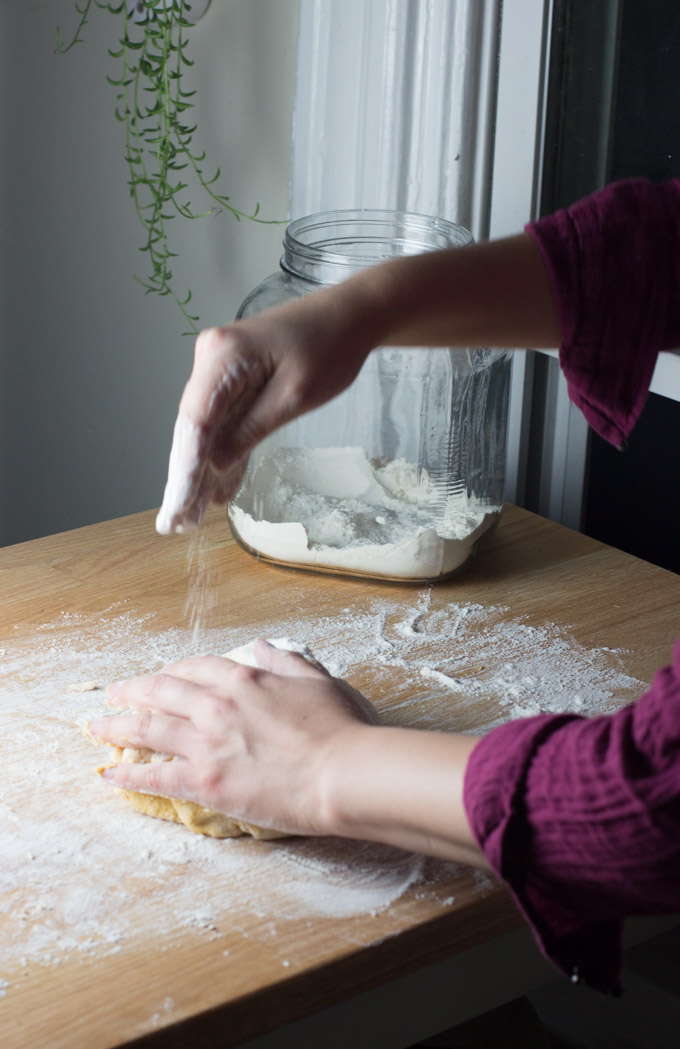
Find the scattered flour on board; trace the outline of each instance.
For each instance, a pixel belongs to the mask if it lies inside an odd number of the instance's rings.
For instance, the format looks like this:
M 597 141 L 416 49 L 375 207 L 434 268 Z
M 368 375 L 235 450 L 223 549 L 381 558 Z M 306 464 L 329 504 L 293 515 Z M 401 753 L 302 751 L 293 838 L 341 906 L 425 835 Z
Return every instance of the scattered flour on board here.
M 621 654 L 607 649 L 586 649 L 555 625 L 532 626 L 496 607 L 451 603 L 441 610 L 431 608 L 431 590 L 414 591 L 411 606 L 382 597 L 367 608 L 349 607 L 333 618 L 281 619 L 249 629 L 201 630 L 198 615 L 189 629 L 156 630 L 153 615 L 138 616 L 117 605 L 92 618 L 65 614 L 29 634 L 0 641 L 0 728 L 4 755 L 0 767 L 0 957 L 9 972 L 28 963 L 57 964 L 68 956 L 118 952 L 139 932 L 158 925 L 191 928 L 214 938 L 238 927 L 239 914 L 255 914 L 265 920 L 262 935 L 276 936 L 277 922 L 292 918 L 353 916 L 383 911 L 413 886 L 436 892 L 437 878 L 448 865 L 379 845 L 324 839 L 295 839 L 273 843 L 211 840 L 134 812 L 94 774 L 101 755 L 80 732 L 88 720 L 104 711 L 103 691 L 74 691 L 74 683 L 107 683 L 154 669 L 195 652 L 222 652 L 248 641 L 253 635 L 286 636 L 306 644 L 333 674 L 349 677 L 368 671 L 376 686 L 389 685 L 390 713 L 403 723 L 443 727 L 427 714 L 430 699 L 445 700 L 452 728 L 458 712 L 471 716 L 478 729 L 488 728 L 475 713 L 476 705 L 493 693 L 510 718 L 552 709 L 598 714 L 638 695 L 643 685 L 625 673 Z M 408 707 L 415 682 L 421 697 L 412 721 Z M 490 884 L 479 874 L 479 887 Z

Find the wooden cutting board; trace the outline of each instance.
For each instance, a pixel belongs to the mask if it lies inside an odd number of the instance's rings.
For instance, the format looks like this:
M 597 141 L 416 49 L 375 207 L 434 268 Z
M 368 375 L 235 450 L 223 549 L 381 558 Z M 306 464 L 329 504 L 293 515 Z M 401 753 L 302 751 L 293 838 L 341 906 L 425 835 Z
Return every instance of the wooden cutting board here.
M 128 1045 L 141 1037 L 176 1030 L 193 1046 L 202 1029 L 225 1048 L 514 928 L 520 921 L 504 890 L 468 869 L 362 843 L 298 839 L 284 843 L 210 842 L 133 813 L 94 774 L 102 755 L 80 733 L 85 720 L 104 710 L 104 685 L 193 651 L 225 651 L 255 635 L 295 637 L 372 698 L 386 722 L 436 730 L 481 731 L 506 718 L 544 709 L 577 709 L 593 714 L 632 700 L 670 653 L 680 619 L 679 578 L 511 506 L 487 544 L 467 571 L 446 584 L 428 587 L 396 586 L 297 572 L 261 563 L 232 542 L 223 514 L 215 510 L 197 539 L 156 537 L 150 512 L 0 551 L 0 648 L 0 1017 L 3 1047 L 71 1049 Z

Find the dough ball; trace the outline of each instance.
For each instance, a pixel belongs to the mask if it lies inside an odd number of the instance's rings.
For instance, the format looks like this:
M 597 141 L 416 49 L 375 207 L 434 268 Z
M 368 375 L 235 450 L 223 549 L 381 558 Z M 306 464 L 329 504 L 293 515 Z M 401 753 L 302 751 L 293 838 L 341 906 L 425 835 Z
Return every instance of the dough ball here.
M 179 799 L 128 790 L 123 788 L 116 788 L 116 792 L 122 796 L 134 809 L 146 815 L 173 822 L 181 823 L 193 832 L 217 838 L 224 838 L 248 835 L 258 839 L 271 839 L 287 837 L 285 833 L 259 827 L 204 807 L 196 803 Z M 113 760 L 110 764 L 127 763 L 148 763 L 174 760 L 172 755 L 160 754 L 146 748 L 113 747 Z
M 117 792 L 124 797 L 133 808 L 142 813 L 157 818 L 180 823 L 193 832 L 217 838 L 227 838 L 248 835 L 261 840 L 270 840 L 291 836 L 286 833 L 257 826 L 204 807 L 194 802 L 117 788 Z M 113 748 L 113 760 L 110 764 L 127 763 L 145 763 L 174 760 L 173 756 L 156 752 L 147 748 L 117 747 Z M 225 657 L 247 666 L 258 667 L 257 662 L 253 653 L 254 641 L 224 653 Z M 324 669 L 304 645 L 284 639 L 269 639 L 269 643 L 280 649 L 299 653 L 319 669 Z M 358 693 L 356 693 L 356 710 L 367 722 L 378 723 L 378 717 L 374 707 Z

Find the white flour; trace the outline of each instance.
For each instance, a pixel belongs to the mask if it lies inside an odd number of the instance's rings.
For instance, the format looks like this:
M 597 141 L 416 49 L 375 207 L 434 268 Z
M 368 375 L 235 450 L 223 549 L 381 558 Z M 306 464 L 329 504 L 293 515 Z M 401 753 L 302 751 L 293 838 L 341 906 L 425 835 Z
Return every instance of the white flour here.
M 191 532 L 196 529 L 202 518 L 212 493 L 210 465 L 201 456 L 201 434 L 199 428 L 186 417 L 180 414 L 176 419 L 170 456 L 167 480 L 162 503 L 156 521 L 156 528 L 160 535 L 175 532 Z
M 150 929 L 188 927 L 207 937 L 222 937 L 227 952 L 231 936 L 240 935 L 244 915 L 259 915 L 261 939 L 275 939 L 280 923 L 293 918 L 348 916 L 381 912 L 417 883 L 419 895 L 439 899 L 437 886 L 458 868 L 379 845 L 330 839 L 296 839 L 275 843 L 211 840 L 135 813 L 95 774 L 101 754 L 80 732 L 88 720 L 106 710 L 102 690 L 74 691 L 74 685 L 106 684 L 200 651 L 227 651 L 256 635 L 284 635 L 309 646 L 333 673 L 373 681 L 376 695 L 391 697 L 385 721 L 436 729 L 484 727 L 480 711 L 485 696 L 497 695 L 509 717 L 553 709 L 600 713 L 640 693 L 642 686 L 623 671 L 620 654 L 604 649 L 586 649 L 554 624 L 534 628 L 494 607 L 455 603 L 433 610 L 430 590 L 414 591 L 410 605 L 381 597 L 370 607 L 347 607 L 339 616 L 268 621 L 248 630 L 155 630 L 152 616 L 139 617 L 119 606 L 89 618 L 64 615 L 27 635 L 6 639 L 0 651 L 0 726 L 4 754 L 0 767 L 0 982 L 7 994 L 14 975 L 29 962 L 52 966 L 69 957 L 116 952 Z M 414 684 L 422 683 L 419 702 L 409 697 Z
M 241 493 L 230 506 L 230 519 L 243 541 L 259 553 L 288 563 L 331 567 L 396 579 L 433 580 L 460 567 L 469 557 L 478 538 L 492 525 L 501 509 L 484 505 L 467 494 L 461 486 L 446 496 L 424 471 L 400 459 L 379 467 L 372 465 L 363 448 L 321 448 L 313 450 L 286 448 L 262 459 Z

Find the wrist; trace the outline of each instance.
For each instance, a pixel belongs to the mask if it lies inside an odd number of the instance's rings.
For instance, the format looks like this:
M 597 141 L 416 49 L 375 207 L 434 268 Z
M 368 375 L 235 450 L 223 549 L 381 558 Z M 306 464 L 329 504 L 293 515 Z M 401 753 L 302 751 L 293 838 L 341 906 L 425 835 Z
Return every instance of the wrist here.
M 354 832 L 360 818 L 362 786 L 365 778 L 364 762 L 379 743 L 373 733 L 379 731 L 377 726 L 357 721 L 352 723 L 340 732 L 336 732 L 317 756 L 313 787 L 316 810 L 319 814 L 319 834 L 342 837 L 358 837 Z M 362 782 L 356 783 L 357 776 Z
M 463 805 L 463 781 L 468 758 L 478 740 L 473 737 L 380 726 L 357 724 L 333 740 L 321 766 L 319 785 L 320 807 L 324 828 L 321 833 L 365 840 L 379 841 L 415 851 L 487 867 L 486 862 L 474 839 Z

